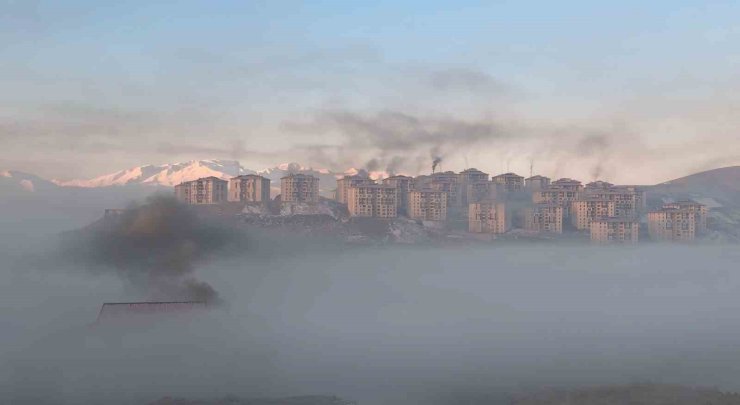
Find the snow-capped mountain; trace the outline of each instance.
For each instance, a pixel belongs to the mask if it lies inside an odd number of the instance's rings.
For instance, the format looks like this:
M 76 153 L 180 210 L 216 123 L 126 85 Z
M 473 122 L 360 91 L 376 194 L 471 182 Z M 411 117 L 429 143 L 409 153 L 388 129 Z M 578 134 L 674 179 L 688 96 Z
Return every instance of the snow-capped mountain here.
M 194 160 L 186 162 L 169 164 L 140 166 L 126 169 L 89 179 L 81 179 L 65 181 L 53 180 L 54 184 L 65 187 L 99 188 L 103 187 L 136 185 L 149 186 L 171 187 L 185 181 L 189 181 L 204 177 L 214 176 L 226 180 L 238 175 L 251 174 L 258 174 L 268 178 L 273 182 L 273 187 L 279 189 L 280 180 L 283 176 L 293 173 L 309 174 L 319 178 L 321 191 L 334 189 L 336 178 L 343 176 L 346 173 L 335 173 L 327 169 L 306 167 L 296 163 L 283 163 L 273 167 L 257 171 L 243 167 L 238 161 L 224 160 Z
M 14 179 L 11 183 L 28 191 L 34 191 L 40 184 L 45 187 L 84 188 L 101 188 L 117 186 L 137 186 L 172 187 L 183 182 L 211 176 L 227 180 L 238 175 L 253 174 L 258 174 L 271 180 L 274 191 L 279 192 L 280 179 L 288 174 L 297 173 L 312 175 L 319 178 L 320 191 L 328 196 L 336 186 L 336 179 L 346 175 L 364 174 L 376 179 L 386 177 L 385 172 L 368 172 L 362 169 L 351 168 L 342 172 L 336 172 L 323 168 L 306 167 L 298 163 L 283 163 L 273 167 L 260 170 L 247 169 L 237 161 L 231 160 L 195 160 L 186 162 L 157 165 L 147 165 L 134 167 L 88 179 L 62 180 L 54 180 L 48 181 L 32 175 L 19 172 L 9 171 L 0 172 L 0 179 Z
M 255 174 L 252 170 L 244 169 L 237 161 L 221 160 L 194 160 L 192 161 L 172 164 L 140 166 L 119 171 L 90 179 L 63 181 L 54 180 L 55 183 L 61 186 L 66 186 L 90 188 L 101 187 L 131 185 L 140 185 L 172 187 L 183 182 L 205 177 L 213 176 L 227 180 L 238 175 L 249 174 Z

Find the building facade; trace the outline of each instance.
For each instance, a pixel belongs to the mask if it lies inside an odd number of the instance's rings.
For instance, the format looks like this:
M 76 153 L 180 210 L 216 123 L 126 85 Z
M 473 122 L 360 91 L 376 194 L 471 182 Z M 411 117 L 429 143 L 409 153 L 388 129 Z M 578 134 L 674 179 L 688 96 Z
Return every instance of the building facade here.
M 589 230 L 591 221 L 595 218 L 600 217 L 615 217 L 615 202 L 596 197 L 586 196 L 571 202 L 570 217 L 571 223 L 576 230 Z
M 177 199 L 188 204 L 216 204 L 226 202 L 227 198 L 228 182 L 219 178 L 211 176 L 191 181 L 185 182 L 175 186 L 175 194 Z
M 546 189 L 550 184 L 550 178 L 543 176 L 539 175 L 535 175 L 525 179 L 525 191 L 532 193 Z
M 281 203 L 318 203 L 319 199 L 319 179 L 313 176 L 304 174 L 292 174 L 281 178 Z
M 394 218 L 397 216 L 398 203 L 397 202 L 397 188 L 391 185 L 367 184 L 369 185 L 360 185 L 349 188 L 347 205 L 350 216 L 357 217 Z
M 687 209 L 667 207 L 657 211 L 652 211 L 648 213 L 648 234 L 652 240 L 661 241 L 694 241 L 696 234 L 696 215 L 691 211 Z
M 468 210 L 469 232 L 480 233 L 484 233 L 503 234 L 509 230 L 511 221 L 506 212 L 506 208 L 505 203 L 490 201 L 485 202 L 471 203 Z
M 447 193 L 440 191 L 427 189 L 421 190 L 414 190 L 409 193 L 407 213 L 410 218 L 414 219 L 430 221 L 445 221 L 447 218 Z
M 553 204 L 563 206 L 563 214 L 564 218 L 570 218 L 570 207 L 571 203 L 580 197 L 582 192 L 582 188 L 581 183 L 575 180 L 567 179 L 559 179 L 544 189 L 539 191 L 535 191 L 532 195 L 532 202 L 536 204 Z
M 536 232 L 545 232 L 561 234 L 563 229 L 563 208 L 561 205 L 553 204 L 537 204 L 533 207 L 525 208 L 524 214 L 525 218 L 524 225 L 525 230 Z
M 414 180 L 412 177 L 400 175 L 394 175 L 383 180 L 383 184 L 392 186 L 397 189 L 397 210 L 399 214 L 406 213 L 408 204 L 408 194 L 414 187 Z
M 590 224 L 590 238 L 592 242 L 601 243 L 637 243 L 639 235 L 639 222 L 631 218 L 593 218 Z
M 356 186 L 365 185 L 375 184 L 376 183 L 367 176 L 357 175 L 351 176 L 344 176 L 343 178 L 337 179 L 337 186 L 335 194 L 335 200 L 340 203 L 344 204 L 348 204 L 348 197 L 349 189 Z
M 694 215 L 695 231 L 697 235 L 704 234 L 707 230 L 707 221 L 708 211 L 707 206 L 690 200 L 686 200 L 682 201 L 679 201 L 662 205 L 664 209 L 673 209 L 686 210 L 690 212 Z
M 510 192 L 518 192 L 524 190 L 524 177 L 517 175 L 514 173 L 507 173 L 498 175 L 491 178 L 492 182 L 503 185 L 505 191 Z
M 270 187 L 271 183 L 270 179 L 257 175 L 250 174 L 235 177 L 229 180 L 228 201 L 247 202 L 255 202 L 266 203 L 270 201 Z
M 467 207 L 470 202 L 477 202 L 468 200 L 468 189 L 470 184 L 478 184 L 489 181 L 489 174 L 474 168 L 469 168 L 459 173 L 457 182 L 458 184 L 457 190 L 459 194 L 458 198 L 462 207 Z

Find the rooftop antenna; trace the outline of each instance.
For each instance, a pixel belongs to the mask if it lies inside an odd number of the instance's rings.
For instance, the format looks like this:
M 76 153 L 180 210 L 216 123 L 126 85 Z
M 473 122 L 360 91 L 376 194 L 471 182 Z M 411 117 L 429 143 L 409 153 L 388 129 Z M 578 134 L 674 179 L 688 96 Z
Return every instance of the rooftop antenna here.
M 533 177 L 533 159 L 531 159 L 530 162 L 530 177 Z
M 468 160 L 467 155 L 464 156 L 465 164 L 465 168 L 466 170 L 469 169 Z

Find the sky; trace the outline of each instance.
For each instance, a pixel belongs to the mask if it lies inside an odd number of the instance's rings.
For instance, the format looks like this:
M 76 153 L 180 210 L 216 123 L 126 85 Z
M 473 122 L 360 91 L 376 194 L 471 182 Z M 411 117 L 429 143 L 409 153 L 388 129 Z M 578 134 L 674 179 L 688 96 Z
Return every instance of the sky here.
M 476 167 L 493 174 L 509 171 L 623 183 L 638 184 L 657 183 L 703 170 L 740 164 L 740 3 L 729 1 L 625 1 L 612 3 L 580 1 L 372 1 L 177 1 L 86 1 L 0 0 L 0 169 L 13 169 L 62 180 L 92 177 L 134 166 L 200 159 L 238 159 L 246 168 L 259 169 L 291 161 L 322 169 L 372 168 L 410 175 L 429 171 L 432 157 L 442 157 L 444 171 Z

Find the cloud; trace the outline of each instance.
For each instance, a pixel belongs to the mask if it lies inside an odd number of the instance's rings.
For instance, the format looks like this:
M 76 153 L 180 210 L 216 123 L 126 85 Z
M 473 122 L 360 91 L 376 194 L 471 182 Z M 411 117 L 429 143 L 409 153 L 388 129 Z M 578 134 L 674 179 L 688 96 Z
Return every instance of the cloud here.
M 430 75 L 429 79 L 431 86 L 435 89 L 443 91 L 460 91 L 478 93 L 478 92 L 495 93 L 503 93 L 508 92 L 509 86 L 495 79 L 487 73 L 469 69 L 459 68 L 453 68 L 434 72 Z

